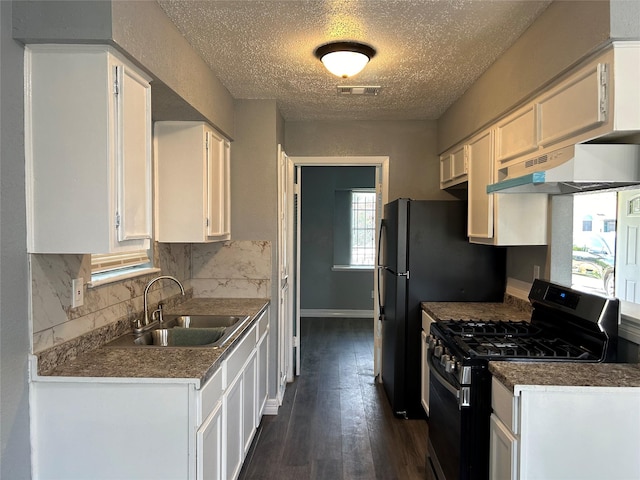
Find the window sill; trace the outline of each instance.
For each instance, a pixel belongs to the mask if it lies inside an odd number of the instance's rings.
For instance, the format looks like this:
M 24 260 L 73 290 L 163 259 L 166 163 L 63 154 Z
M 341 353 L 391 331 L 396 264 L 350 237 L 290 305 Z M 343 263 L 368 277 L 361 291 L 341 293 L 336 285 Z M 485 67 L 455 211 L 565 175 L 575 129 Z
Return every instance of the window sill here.
M 87 288 L 93 288 L 109 284 L 136 277 L 160 272 L 161 268 L 149 267 L 132 269 L 122 272 L 113 272 L 101 274 L 92 277 L 91 281 L 87 283 Z
M 333 265 L 331 270 L 334 271 L 371 271 L 371 272 L 375 270 L 375 266 L 367 266 L 347 265 Z

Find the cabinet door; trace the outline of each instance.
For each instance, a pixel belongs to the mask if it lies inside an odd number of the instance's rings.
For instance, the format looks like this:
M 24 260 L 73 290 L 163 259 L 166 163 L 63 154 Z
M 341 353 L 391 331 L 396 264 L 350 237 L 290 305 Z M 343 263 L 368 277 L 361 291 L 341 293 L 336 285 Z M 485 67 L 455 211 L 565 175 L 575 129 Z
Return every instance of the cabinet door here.
M 452 173 L 451 154 L 445 154 L 440 157 L 440 178 L 441 184 L 448 182 L 452 177 Z
M 118 242 L 151 238 L 151 141 L 150 84 L 133 70 L 119 63 L 113 66 L 117 86 L 115 91 L 116 103 L 116 186 L 117 192 L 116 221 Z
M 428 416 L 429 413 L 429 369 L 427 363 L 427 347 L 428 337 L 427 333 L 423 330 L 421 334 L 421 374 L 421 402 L 424 409 Z
M 599 63 L 584 68 L 556 87 L 538 101 L 538 112 L 540 124 L 540 144 L 546 147 L 562 140 L 597 127 L 607 120 L 608 107 L 607 96 L 607 64 Z
M 462 146 L 451 153 L 451 178 L 454 180 L 466 174 L 467 170 L 465 151 L 464 146 Z
M 467 146 L 469 176 L 468 181 L 468 237 L 493 238 L 494 213 L 493 194 L 487 194 L 486 189 L 487 185 L 492 183 L 493 177 L 493 145 L 492 132 L 488 130 L 472 139 Z
M 230 210 L 230 177 L 229 173 L 230 163 L 230 148 L 229 143 L 209 129 L 207 133 L 207 171 L 208 190 L 207 213 L 207 233 L 209 237 L 220 237 L 229 236 L 230 230 L 230 220 L 229 216 Z
M 150 90 L 149 79 L 110 47 L 98 45 L 30 45 L 25 48 L 25 120 L 29 127 L 25 131 L 25 169 L 27 189 L 27 248 L 30 253 L 104 254 L 147 249 L 151 235 L 151 185 Z
M 226 417 L 226 479 L 233 479 L 237 478 L 242 464 L 244 451 L 243 446 L 243 405 L 242 401 L 243 397 L 243 375 L 239 374 L 235 381 L 232 383 L 225 394 Z
M 441 188 L 447 188 L 462 182 L 466 179 L 467 167 L 464 145 L 462 145 L 447 152 L 440 157 L 440 178 Z
M 268 396 L 268 342 L 269 336 L 267 332 L 260 340 L 257 346 L 257 359 L 258 363 L 257 378 L 257 402 L 258 402 L 255 421 L 256 428 L 259 426 L 264 410 Z
M 489 478 L 492 480 L 518 480 L 518 469 L 517 465 L 518 459 L 518 440 L 508 428 L 497 418 L 495 414 L 492 414 L 490 420 L 490 473 Z
M 532 104 L 516 112 L 497 124 L 495 131 L 495 149 L 497 168 L 502 168 L 506 166 L 510 160 L 516 159 L 520 156 L 537 150 L 537 131 L 536 112 L 535 105 Z
M 209 417 L 203 423 L 197 432 L 196 438 L 197 480 L 222 480 L 222 463 L 223 431 L 222 427 L 223 413 L 222 402 L 219 402 Z
M 255 423 L 257 407 L 257 393 L 256 384 L 257 368 L 257 356 L 254 350 L 243 372 L 243 397 L 242 401 L 243 417 L 242 427 L 243 429 L 243 457 L 249 449 L 256 428 Z

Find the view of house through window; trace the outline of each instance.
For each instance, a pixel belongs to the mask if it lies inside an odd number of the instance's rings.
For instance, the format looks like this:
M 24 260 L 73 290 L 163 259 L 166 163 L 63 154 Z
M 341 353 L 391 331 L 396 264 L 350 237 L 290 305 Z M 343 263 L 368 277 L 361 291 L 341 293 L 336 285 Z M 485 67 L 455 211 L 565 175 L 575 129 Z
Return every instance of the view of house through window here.
M 375 191 L 363 191 L 355 190 L 351 192 L 351 259 L 350 264 L 360 266 L 373 266 L 375 262 L 375 225 L 376 203 L 376 195 Z
M 640 189 L 574 195 L 574 202 L 572 268 L 572 284 L 575 289 L 617 297 L 628 302 L 640 303 L 640 284 L 637 280 L 639 272 L 636 259 L 640 253 Z

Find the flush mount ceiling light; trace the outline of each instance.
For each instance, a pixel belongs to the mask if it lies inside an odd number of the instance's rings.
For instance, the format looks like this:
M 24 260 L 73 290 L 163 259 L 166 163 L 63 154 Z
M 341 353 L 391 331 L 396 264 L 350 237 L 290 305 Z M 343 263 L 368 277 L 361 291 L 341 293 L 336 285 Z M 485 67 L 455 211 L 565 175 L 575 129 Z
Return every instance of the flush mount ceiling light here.
M 356 42 L 343 41 L 329 43 L 319 46 L 314 53 L 317 58 L 321 60 L 325 67 L 333 74 L 339 77 L 347 78 L 360 72 L 366 66 L 369 61 L 376 53 L 375 49 L 370 46 Z

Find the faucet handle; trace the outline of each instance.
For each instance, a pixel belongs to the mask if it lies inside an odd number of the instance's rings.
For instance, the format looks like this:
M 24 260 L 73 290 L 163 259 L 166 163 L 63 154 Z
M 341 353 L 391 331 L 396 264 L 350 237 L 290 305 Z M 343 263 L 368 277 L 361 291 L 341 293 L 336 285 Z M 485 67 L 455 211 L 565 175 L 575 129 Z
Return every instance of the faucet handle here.
M 141 318 L 133 318 L 131 321 L 132 324 L 134 329 L 138 329 L 142 328 L 143 325 L 142 324 L 143 322 Z

